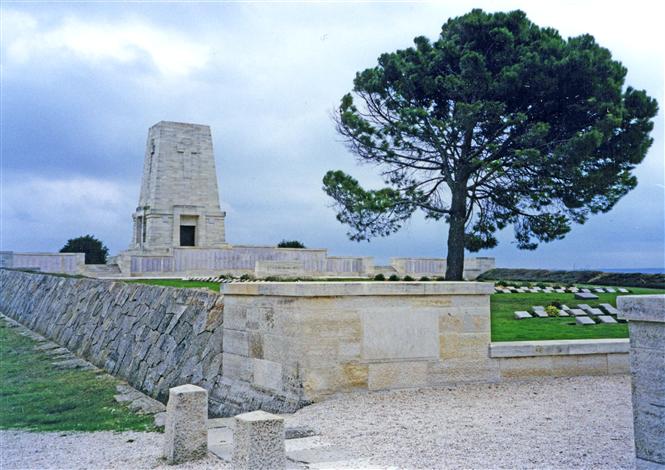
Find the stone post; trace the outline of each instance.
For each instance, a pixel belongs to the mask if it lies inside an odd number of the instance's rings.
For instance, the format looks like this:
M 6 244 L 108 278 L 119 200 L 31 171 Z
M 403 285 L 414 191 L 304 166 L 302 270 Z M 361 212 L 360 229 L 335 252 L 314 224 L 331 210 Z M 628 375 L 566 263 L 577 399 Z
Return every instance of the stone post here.
M 208 442 L 207 431 L 208 405 L 208 394 L 206 390 L 195 385 L 187 384 L 170 389 L 166 415 L 164 456 L 170 465 L 203 458 L 207 455 L 207 446 Z
M 284 432 L 284 421 L 281 417 L 262 411 L 256 411 L 235 416 L 233 459 L 232 457 L 233 467 L 237 469 L 284 469 L 286 461 L 285 455 Z
M 622 296 L 617 298 L 617 305 L 629 322 L 633 412 L 634 418 L 634 429 L 637 469 L 660 468 L 665 465 L 665 295 L 646 295 L 644 296 Z

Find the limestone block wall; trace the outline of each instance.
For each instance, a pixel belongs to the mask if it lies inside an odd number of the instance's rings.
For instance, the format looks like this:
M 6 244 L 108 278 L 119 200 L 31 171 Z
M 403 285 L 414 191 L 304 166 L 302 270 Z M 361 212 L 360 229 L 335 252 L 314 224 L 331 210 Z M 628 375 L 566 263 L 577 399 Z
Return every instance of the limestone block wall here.
M 588 375 L 602 375 L 625 374 L 629 373 L 629 339 L 594 339 L 592 340 L 561 340 L 539 341 L 499 342 L 490 344 L 490 355 L 497 363 L 501 380 L 523 379 L 547 376 L 554 377 Z
M 310 276 L 365 277 L 374 275 L 375 267 L 373 257 L 348 257 L 328 256 L 326 249 L 301 249 L 279 248 L 268 246 L 251 246 L 236 245 L 223 248 L 174 248 L 171 253 L 160 256 L 153 254 L 148 255 L 136 253 L 130 256 L 131 272 L 122 271 L 127 275 L 145 275 L 170 273 L 212 275 L 226 273 L 255 274 L 259 276 L 282 275 L 283 269 L 290 276 Z M 400 276 L 409 275 L 413 277 L 445 275 L 446 259 L 438 258 L 391 258 L 391 264 Z M 494 268 L 494 258 L 467 258 L 465 262 L 464 275 L 467 279 L 474 279 L 481 273 Z
M 445 275 L 448 261 L 444 258 L 391 258 L 390 264 L 401 276 L 408 275 L 415 277 L 420 277 L 425 276 L 432 277 Z M 474 280 L 484 272 L 495 268 L 495 259 L 490 257 L 478 257 L 474 258 L 465 258 L 464 263 L 464 278 L 468 280 Z
M 630 339 L 630 364 L 632 384 L 632 395 L 636 460 L 636 468 L 641 469 L 665 468 L 665 295 L 646 295 L 644 296 L 622 296 L 617 298 L 617 306 L 623 313 L 629 323 Z
M 338 256 L 334 257 L 328 256 L 326 262 L 325 274 L 333 276 L 350 277 L 367 275 L 373 273 L 374 269 L 374 261 L 373 257 L 344 257 Z
M 176 274 L 203 274 L 217 275 L 225 273 L 240 274 L 255 274 L 261 276 L 277 275 L 294 276 L 346 276 L 351 277 L 366 276 L 372 273 L 374 264 L 372 257 L 328 257 L 326 249 L 295 249 L 264 246 L 245 246 L 237 245 L 224 248 L 175 248 L 172 255 L 142 255 L 136 254 L 128 256 L 129 261 L 123 271 L 126 275 L 161 275 L 169 273 Z
M 304 282 L 300 283 L 229 284 L 223 286 L 225 309 L 223 377 L 248 390 L 267 393 L 291 402 L 310 402 L 338 392 L 431 386 L 468 381 L 486 382 L 498 380 L 498 369 L 487 353 L 490 340 L 489 297 L 492 285 L 477 283 L 432 283 L 420 282 L 386 283 L 353 282 L 329 283 Z
M 0 268 L 12 268 L 13 266 L 13 252 L 9 251 L 0 251 Z
M 80 274 L 85 263 L 85 255 L 82 253 L 55 253 L 33 252 L 18 252 L 4 251 L 0 253 L 1 260 L 0 267 L 20 269 L 33 269 L 50 273 Z

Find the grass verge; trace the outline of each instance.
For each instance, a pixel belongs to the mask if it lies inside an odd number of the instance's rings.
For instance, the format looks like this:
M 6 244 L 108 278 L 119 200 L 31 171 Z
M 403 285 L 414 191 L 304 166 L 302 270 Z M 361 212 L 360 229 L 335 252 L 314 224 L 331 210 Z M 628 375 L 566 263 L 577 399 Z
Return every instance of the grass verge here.
M 589 325 L 585 326 L 575 325 L 575 317 L 534 318 L 522 320 L 514 320 L 514 311 L 529 310 L 532 306 L 539 305 L 546 306 L 555 300 L 571 307 L 583 303 L 593 306 L 597 306 L 601 303 L 609 303 L 616 306 L 616 296 L 627 294 L 611 293 L 602 293 L 596 294 L 600 299 L 587 301 L 575 299 L 574 294 L 546 293 L 514 293 L 510 294 L 491 294 L 491 319 L 492 341 L 523 341 L 581 339 L 628 338 L 628 327 L 627 323 Z M 654 294 L 663 294 L 665 290 L 641 288 L 630 288 L 631 295 Z
M 175 279 L 138 279 L 136 280 L 129 280 L 124 282 L 133 283 L 138 283 L 142 284 L 164 286 L 168 287 L 189 288 L 207 288 L 216 292 L 220 291 L 220 283 L 211 282 L 195 281 Z
M 99 431 L 104 430 L 123 431 L 127 430 L 144 431 L 156 431 L 152 416 L 142 416 L 136 414 L 114 400 L 115 387 L 119 382 L 111 376 L 88 370 L 59 369 L 52 365 L 54 359 L 45 353 L 34 349 L 36 342 L 21 335 L 0 318 L 0 407 L 0 429 L 20 428 L 35 431 Z

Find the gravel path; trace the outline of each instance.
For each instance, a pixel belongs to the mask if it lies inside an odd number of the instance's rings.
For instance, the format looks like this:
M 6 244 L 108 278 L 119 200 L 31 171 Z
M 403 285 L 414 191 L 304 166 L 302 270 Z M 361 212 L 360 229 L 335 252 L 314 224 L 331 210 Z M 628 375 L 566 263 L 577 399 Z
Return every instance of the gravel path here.
M 634 468 L 630 379 L 626 376 L 545 379 L 532 382 L 485 385 L 466 385 L 434 390 L 399 391 L 346 395 L 307 407 L 286 419 L 289 426 L 305 425 L 314 427 L 327 442 L 348 453 L 347 460 L 338 462 L 331 467 L 465 468 Z M 34 433 L 6 431 L 0 433 L 1 469 L 30 468 L 188 468 L 230 468 L 213 456 L 200 463 L 173 467 L 167 466 L 159 458 L 162 434 L 129 432 L 121 433 L 104 432 L 80 434 L 68 433 Z

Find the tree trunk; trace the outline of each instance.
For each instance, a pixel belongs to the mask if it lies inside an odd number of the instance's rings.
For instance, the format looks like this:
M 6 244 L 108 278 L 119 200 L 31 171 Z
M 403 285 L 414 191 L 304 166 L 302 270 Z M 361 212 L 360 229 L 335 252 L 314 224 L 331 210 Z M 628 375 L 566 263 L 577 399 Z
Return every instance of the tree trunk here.
M 447 246 L 447 258 L 446 281 L 458 281 L 463 280 L 464 260 L 464 241 L 466 218 L 466 181 L 457 183 L 452 192 L 451 210 Z

